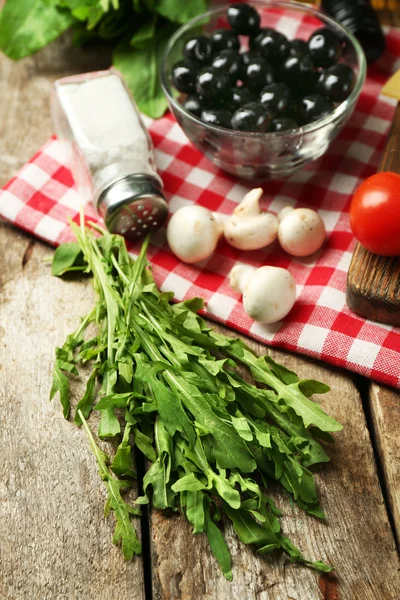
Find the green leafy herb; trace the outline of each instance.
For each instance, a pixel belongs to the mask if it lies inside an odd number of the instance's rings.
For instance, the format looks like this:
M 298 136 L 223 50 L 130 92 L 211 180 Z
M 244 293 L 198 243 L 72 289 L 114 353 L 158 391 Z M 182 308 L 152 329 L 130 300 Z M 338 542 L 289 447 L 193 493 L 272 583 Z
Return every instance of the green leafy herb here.
M 98 238 L 89 229 L 71 224 L 79 245 L 62 247 L 55 254 L 53 272 L 59 274 L 75 271 L 77 259 L 80 267 L 92 273 L 97 302 L 93 310 L 57 351 L 51 397 L 59 392 L 64 414 L 67 418 L 70 410 L 69 378 L 77 376 L 82 365 L 92 370 L 75 414 L 75 423 L 84 425 L 108 493 L 107 511 L 112 510 L 116 518 L 115 543 L 121 542 L 124 556 L 130 558 L 141 549 L 130 518 L 140 511 L 124 500 L 122 493 L 136 475 L 133 464 L 134 453 L 140 453 L 150 463 L 143 479 L 143 496 L 137 499 L 136 505 L 150 503 L 158 509 L 182 509 L 196 534 L 207 534 L 212 552 L 227 579 L 232 580 L 230 553 L 223 534 L 221 515 L 230 521 L 239 539 L 264 555 L 279 550 L 286 552 L 292 561 L 302 562 L 320 571 L 328 571 L 331 567 L 320 561 L 310 562 L 281 531 L 279 520 L 280 512 L 265 492 L 270 481 L 277 481 L 301 508 L 317 518 L 325 518 L 319 504 L 313 475 L 307 467 L 329 460 L 317 437 L 333 441 L 330 432 L 338 432 L 342 427 L 312 399 L 313 393 L 327 393 L 328 386 L 313 380 L 302 381 L 293 373 L 267 356 L 259 358 L 240 340 L 217 334 L 195 313 L 204 305 L 199 298 L 177 304 L 170 304 L 171 294 L 161 293 L 156 287 L 146 263 L 147 239 L 136 262 L 128 255 L 123 238 L 105 232 Z M 92 410 L 100 411 L 99 438 L 116 438 L 119 446 L 109 467 L 86 423 Z M 240 369 L 252 374 L 257 386 L 242 377 Z M 98 327 L 93 337 L 88 339 L 89 323 Z
M 116 522 L 116 526 L 113 538 L 113 543 L 117 544 L 121 542 L 124 557 L 128 560 L 132 559 L 133 555 L 141 553 L 141 544 L 137 536 L 131 520 L 131 515 L 140 515 L 140 511 L 136 508 L 129 504 L 122 498 L 121 491 L 130 486 L 129 482 L 117 479 L 112 476 L 106 465 L 107 457 L 99 448 L 96 443 L 81 411 L 79 416 L 88 436 L 90 445 L 92 449 L 98 464 L 100 476 L 104 483 L 108 494 L 108 498 L 105 509 L 106 516 L 112 510 L 115 516 Z
M 52 266 L 52 275 L 59 276 L 64 275 L 67 271 L 71 272 L 74 270 L 83 271 L 87 268 L 83 261 L 83 254 L 79 245 L 75 242 L 61 244 L 55 251 Z
M 113 45 L 113 63 L 122 73 L 141 111 L 154 118 L 160 117 L 166 111 L 167 103 L 160 86 L 158 69 L 160 58 L 170 37 L 177 27 L 207 10 L 208 0 L 7 0 L 0 14 L 0 48 L 8 57 L 17 60 L 36 52 L 54 40 L 69 28 L 73 29 L 73 44 L 80 45 L 100 40 Z M 58 264 L 55 264 L 55 274 L 62 274 Z M 64 251 L 69 254 L 72 249 L 68 248 Z
M 61 8 L 54 2 L 39 0 L 8 0 L 0 13 L 0 49 L 10 58 L 17 60 L 34 53 L 54 40 L 72 25 L 74 21 L 73 15 L 68 11 Z

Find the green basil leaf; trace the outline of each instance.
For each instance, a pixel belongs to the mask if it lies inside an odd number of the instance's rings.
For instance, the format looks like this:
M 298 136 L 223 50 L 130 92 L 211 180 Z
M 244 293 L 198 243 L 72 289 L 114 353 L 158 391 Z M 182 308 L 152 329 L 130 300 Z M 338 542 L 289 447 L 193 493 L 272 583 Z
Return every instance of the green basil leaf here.
M 137 30 L 133 36 L 130 41 L 130 45 L 134 48 L 142 49 L 151 44 L 154 38 L 156 31 L 156 27 L 158 19 L 158 15 L 153 15 L 145 21 L 141 27 Z
M 170 20 L 179 23 L 185 23 L 197 16 L 207 11 L 208 4 L 206 0 L 154 0 L 153 7 L 156 12 Z
M 36 52 L 58 37 L 72 25 L 74 20 L 69 11 L 61 9 L 53 3 L 40 0 L 8 0 L 0 13 L 0 48 L 10 59 L 17 60 Z
M 166 23 L 162 26 L 158 25 L 156 33 L 151 43 L 142 48 L 132 48 L 129 41 L 123 41 L 116 48 L 113 54 L 113 64 L 122 74 L 128 86 L 131 91 L 140 110 L 147 115 L 154 118 L 162 117 L 167 107 L 167 101 L 162 90 L 159 75 L 159 63 L 165 47 L 172 34 L 175 30 L 175 26 Z

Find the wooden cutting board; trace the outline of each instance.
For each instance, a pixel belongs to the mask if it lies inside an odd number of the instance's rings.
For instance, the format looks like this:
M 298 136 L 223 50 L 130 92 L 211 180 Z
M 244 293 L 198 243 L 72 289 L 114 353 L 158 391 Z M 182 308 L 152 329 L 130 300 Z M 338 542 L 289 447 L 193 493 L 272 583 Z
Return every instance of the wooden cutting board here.
M 347 304 L 352 311 L 365 318 L 391 325 L 400 326 L 400 257 L 384 257 L 373 254 L 357 243 L 348 272 L 346 295 Z M 400 174 L 400 103 L 397 108 L 388 140 L 380 166 L 379 171 L 392 171 Z

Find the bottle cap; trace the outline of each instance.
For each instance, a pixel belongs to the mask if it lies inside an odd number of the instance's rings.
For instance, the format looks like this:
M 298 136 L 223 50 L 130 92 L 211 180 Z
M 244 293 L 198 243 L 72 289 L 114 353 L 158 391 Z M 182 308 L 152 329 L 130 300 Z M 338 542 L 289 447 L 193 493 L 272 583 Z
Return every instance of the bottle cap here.
M 159 182 L 151 175 L 129 175 L 114 182 L 102 192 L 97 202 L 98 213 L 103 217 L 106 227 L 110 232 L 120 234 L 126 238 L 133 241 L 143 237 L 159 228 L 166 220 L 168 213 L 168 207 Z

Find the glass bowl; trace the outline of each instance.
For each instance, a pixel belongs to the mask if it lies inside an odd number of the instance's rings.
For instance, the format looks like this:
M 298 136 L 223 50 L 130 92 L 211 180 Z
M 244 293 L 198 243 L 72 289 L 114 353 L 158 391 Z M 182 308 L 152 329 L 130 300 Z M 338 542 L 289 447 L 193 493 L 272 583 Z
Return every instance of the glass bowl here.
M 241 132 L 206 124 L 185 109 L 180 102 L 171 80 L 172 65 L 182 57 L 183 47 L 188 39 L 202 32 L 208 35 L 216 29 L 229 27 L 226 16 L 227 6 L 212 10 L 197 17 L 176 31 L 169 41 L 161 61 L 160 72 L 162 86 L 172 112 L 185 133 L 195 146 L 220 168 L 241 178 L 258 180 L 275 179 L 287 176 L 308 163 L 317 159 L 324 154 L 330 143 L 338 134 L 353 112 L 366 77 L 366 60 L 362 49 L 356 38 L 335 21 L 315 9 L 293 1 L 266 0 L 251 3 L 261 15 L 261 27 L 272 26 L 286 35 L 290 39 L 297 37 L 307 39 L 314 30 L 324 26 L 334 31 L 343 41 L 344 48 L 342 61 L 354 70 L 356 77 L 355 85 L 349 97 L 334 109 L 330 115 L 312 123 L 293 130 L 275 133 Z M 246 48 L 247 38 L 241 37 L 242 47 Z

